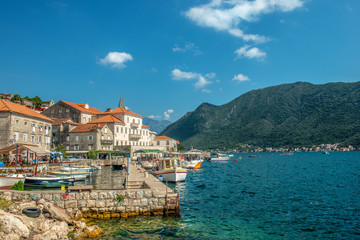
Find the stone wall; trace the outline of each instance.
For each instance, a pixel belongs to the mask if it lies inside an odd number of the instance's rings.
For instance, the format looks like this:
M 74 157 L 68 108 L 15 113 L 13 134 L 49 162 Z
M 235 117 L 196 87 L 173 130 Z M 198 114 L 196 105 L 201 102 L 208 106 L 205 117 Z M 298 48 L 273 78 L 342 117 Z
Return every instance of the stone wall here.
M 58 207 L 63 208 L 67 211 L 72 218 L 76 219 L 80 219 L 81 217 L 88 218 L 108 219 L 111 218 L 125 218 L 140 215 L 144 215 L 148 216 L 153 215 L 164 215 L 166 208 L 166 199 L 171 200 L 176 200 L 178 196 L 177 194 L 168 194 L 167 197 L 163 194 L 159 194 L 158 190 L 138 189 L 133 189 L 129 190 L 106 190 L 108 191 L 98 190 L 66 193 L 65 191 L 18 191 L 0 190 L 0 198 L 4 198 L 9 201 L 14 201 L 30 197 L 38 200 L 42 199 L 53 204 Z M 118 201 L 120 195 L 123 199 L 122 203 Z

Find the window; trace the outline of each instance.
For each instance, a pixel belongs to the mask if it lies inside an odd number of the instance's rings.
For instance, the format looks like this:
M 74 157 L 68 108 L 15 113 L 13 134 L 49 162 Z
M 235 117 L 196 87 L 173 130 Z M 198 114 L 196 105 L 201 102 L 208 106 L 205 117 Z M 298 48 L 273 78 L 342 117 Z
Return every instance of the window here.
M 110 136 L 108 136 L 107 139 L 110 140 Z
M 59 113 L 62 113 L 62 109 L 59 109 Z
M 119 141 L 116 141 L 116 145 L 118 146 L 119 145 Z
M 26 142 L 27 142 L 27 134 L 24 134 L 23 137 L 23 141 Z
M 66 109 L 67 114 L 69 112 L 71 111 L 68 109 Z
M 70 148 L 69 145 L 67 145 L 66 148 L 67 152 Z
M 43 127 L 42 125 L 39 125 L 39 133 L 42 133 Z
M 70 141 L 70 136 L 67 136 L 66 139 L 66 141 Z
M 116 127 L 116 132 L 119 133 L 119 127 Z
M 88 136 L 88 140 L 91 140 L 89 141 L 93 140 L 93 136 Z
M 92 150 L 92 145 L 88 145 L 88 150 Z
M 31 137 L 31 143 L 35 143 L 35 136 L 33 134 Z
M 74 150 L 79 150 L 79 145 L 74 145 Z
M 36 124 L 33 123 L 32 126 L 32 133 L 35 133 L 36 129 Z
M 169 145 L 169 141 L 168 142 L 167 140 L 166 145 Z
M 27 124 L 26 120 L 24 123 L 25 127 Z
M 38 141 L 40 144 L 42 139 L 40 135 L 38 138 Z
M 104 140 L 104 136 L 102 134 L 101 139 L 102 140 Z
M 105 130 L 105 135 L 107 132 L 107 128 L 106 126 L 104 132 Z
M 121 127 L 121 133 L 123 133 L 123 127 Z
M 45 134 L 48 135 L 49 133 L 49 127 L 47 126 L 45 126 Z
M 157 145 L 159 146 L 160 145 L 160 141 L 157 141 Z
M 16 142 L 19 140 L 19 133 L 18 132 L 14 132 L 14 138 Z
M 84 119 L 84 122 L 86 122 L 86 117 L 82 118 Z
M 79 141 L 79 136 L 75 136 L 75 141 Z
M 54 113 L 54 110 L 51 110 L 51 113 Z
M 15 121 L 16 124 L 19 124 L 19 120 L 17 118 Z

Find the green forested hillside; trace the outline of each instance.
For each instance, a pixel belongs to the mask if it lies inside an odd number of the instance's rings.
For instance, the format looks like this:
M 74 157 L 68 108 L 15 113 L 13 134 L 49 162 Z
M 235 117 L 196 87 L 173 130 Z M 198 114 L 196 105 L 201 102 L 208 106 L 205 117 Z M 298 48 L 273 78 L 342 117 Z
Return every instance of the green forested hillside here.
M 194 112 L 189 112 L 176 122 L 168 126 L 161 134 L 180 140 L 183 145 L 209 149 L 222 147 L 229 148 L 235 148 L 247 144 L 264 147 L 301 146 L 309 146 L 324 143 L 340 143 L 360 146 L 360 82 L 352 83 L 330 83 L 322 85 L 316 85 L 305 82 L 292 83 L 251 91 L 242 95 L 230 102 L 221 106 L 217 106 L 206 103 L 201 104 Z

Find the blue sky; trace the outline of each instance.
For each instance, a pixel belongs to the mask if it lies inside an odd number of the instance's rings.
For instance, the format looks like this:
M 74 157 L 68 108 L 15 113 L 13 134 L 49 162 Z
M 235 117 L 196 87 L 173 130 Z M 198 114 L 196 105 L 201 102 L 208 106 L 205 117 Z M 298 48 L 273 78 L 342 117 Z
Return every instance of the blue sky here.
M 332 82 L 354 82 L 360 80 L 360 1 L 356 0 L 212 0 L 146 0 L 100 1 L 1 1 L 0 16 L 0 68 L 1 92 L 18 94 L 31 97 L 38 95 L 44 100 L 63 100 L 79 103 L 85 102 L 101 110 L 118 107 L 120 96 L 124 97 L 125 105 L 131 110 L 145 117 L 175 121 L 189 111 L 193 111 L 203 102 L 222 105 L 251 90 L 287 83 L 305 81 L 317 84 Z

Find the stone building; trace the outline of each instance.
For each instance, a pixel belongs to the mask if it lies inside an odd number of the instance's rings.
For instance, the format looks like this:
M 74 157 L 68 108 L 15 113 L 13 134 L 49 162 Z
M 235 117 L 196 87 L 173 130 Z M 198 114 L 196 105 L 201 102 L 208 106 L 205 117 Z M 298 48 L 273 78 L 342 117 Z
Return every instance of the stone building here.
M 117 146 L 144 146 L 142 147 L 150 146 L 151 138 L 150 130 L 148 126 L 142 124 L 142 116 L 126 109 L 123 102 L 122 97 L 118 108 L 114 109 L 108 108 L 106 112 L 96 114 L 96 119 L 89 123 L 96 123 L 105 122 L 110 124 L 110 120 L 113 128 L 114 136 L 114 147 L 116 150 Z
M 154 146 L 157 147 L 161 148 L 164 151 L 170 151 L 175 152 L 177 151 L 177 147 L 178 141 L 169 137 L 165 136 L 156 136 L 154 140 Z
M 91 123 L 86 124 L 80 124 L 75 128 L 69 132 L 69 134 L 66 139 L 66 150 L 68 154 L 75 155 L 85 155 L 88 151 L 93 150 L 113 150 L 113 133 L 110 127 L 105 123 L 97 123 L 99 124 Z
M 60 119 L 52 118 L 53 122 L 52 135 L 52 147 L 56 147 L 63 143 L 67 142 L 66 141 L 67 136 L 69 136 L 69 132 L 75 128 L 79 125 L 79 123 L 75 123 L 70 119 Z
M 51 135 L 52 125 L 53 121 L 49 118 L 38 113 L 22 105 L 21 105 L 3 100 L 0 100 L 0 148 L 3 148 L 13 144 L 30 144 L 35 145 L 40 148 L 48 151 L 50 150 L 51 140 Z
M 42 114 L 50 118 L 65 119 L 71 119 L 73 122 L 78 123 L 85 124 L 93 120 L 94 119 L 94 115 L 98 114 L 102 114 L 103 112 L 95 108 L 91 107 L 86 103 L 80 104 L 73 103 L 61 100 L 44 111 L 43 110 Z

